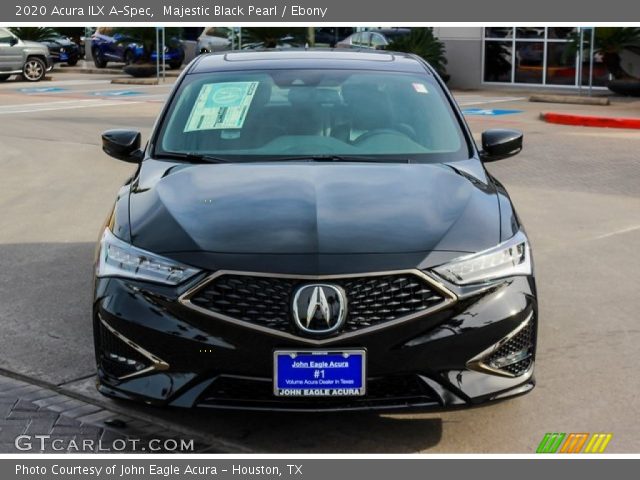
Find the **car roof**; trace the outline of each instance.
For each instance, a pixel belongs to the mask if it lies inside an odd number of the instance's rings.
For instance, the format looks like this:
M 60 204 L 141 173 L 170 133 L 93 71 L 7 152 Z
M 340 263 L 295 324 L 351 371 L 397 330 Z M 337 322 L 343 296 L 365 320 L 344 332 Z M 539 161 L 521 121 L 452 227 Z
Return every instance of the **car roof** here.
M 395 34 L 409 34 L 411 33 L 411 29 L 407 28 L 377 28 L 379 29 L 374 29 L 368 30 L 373 33 L 390 34 L 388 35 Z
M 398 71 L 408 73 L 430 73 L 416 57 L 404 53 L 384 51 L 361 50 L 353 49 L 348 50 L 334 49 L 304 49 L 290 48 L 285 50 L 270 49 L 264 50 L 239 51 L 205 54 L 200 56 L 194 61 L 189 69 L 188 74 L 227 71 L 251 70 L 288 69 L 302 69 L 306 68 L 323 69 L 388 70 Z

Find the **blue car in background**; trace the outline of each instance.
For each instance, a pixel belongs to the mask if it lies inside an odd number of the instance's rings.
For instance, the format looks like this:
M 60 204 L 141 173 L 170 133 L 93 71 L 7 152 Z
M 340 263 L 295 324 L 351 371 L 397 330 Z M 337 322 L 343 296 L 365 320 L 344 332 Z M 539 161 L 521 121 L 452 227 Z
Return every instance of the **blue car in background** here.
M 143 56 L 144 52 L 143 46 L 140 40 L 124 34 L 111 27 L 98 27 L 92 37 L 91 51 L 96 68 L 105 68 L 109 62 L 118 62 L 128 64 L 134 63 Z M 184 61 L 185 55 L 184 49 L 178 39 L 172 38 L 166 42 L 164 48 L 165 62 L 170 68 L 175 69 L 179 68 Z M 152 62 L 156 62 L 158 57 L 158 51 L 153 51 L 151 57 Z

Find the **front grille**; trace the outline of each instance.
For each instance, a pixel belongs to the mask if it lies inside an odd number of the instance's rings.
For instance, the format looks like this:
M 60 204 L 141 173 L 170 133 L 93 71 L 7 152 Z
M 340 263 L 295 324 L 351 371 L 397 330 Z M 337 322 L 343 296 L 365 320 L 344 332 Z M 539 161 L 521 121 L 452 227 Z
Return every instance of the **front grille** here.
M 291 303 L 297 287 L 310 281 L 302 279 L 228 274 L 224 274 L 207 283 L 189 298 L 192 304 L 212 312 L 253 324 L 285 332 L 294 331 L 291 319 Z M 343 328 L 344 332 L 356 331 L 363 328 L 374 326 L 433 308 L 446 300 L 446 296 L 438 291 L 426 280 L 412 273 L 388 274 L 390 275 L 350 277 L 332 279 L 325 282 L 342 287 L 347 297 L 347 317 Z
M 99 331 L 98 340 L 98 350 L 100 353 L 100 360 L 101 366 L 106 373 L 116 378 L 121 378 L 139 372 L 150 366 L 148 359 L 129 346 L 110 331 L 103 324 L 98 324 Z
M 366 395 L 361 397 L 315 397 L 311 398 L 277 397 L 273 395 L 273 382 L 269 379 L 260 379 L 220 375 L 203 394 L 198 401 L 199 406 L 241 406 L 249 408 L 302 408 L 309 407 L 315 409 L 346 407 L 361 408 L 371 408 L 398 405 L 426 404 L 436 404 L 438 400 L 429 387 L 416 375 L 403 375 L 372 378 L 368 379 Z
M 503 344 L 488 357 L 487 362 L 490 367 L 496 368 L 492 366 L 501 360 L 516 355 L 525 357 L 520 360 L 497 368 L 515 376 L 519 376 L 525 373 L 531 365 L 534 359 L 535 331 L 535 321 L 532 319 L 515 335 Z

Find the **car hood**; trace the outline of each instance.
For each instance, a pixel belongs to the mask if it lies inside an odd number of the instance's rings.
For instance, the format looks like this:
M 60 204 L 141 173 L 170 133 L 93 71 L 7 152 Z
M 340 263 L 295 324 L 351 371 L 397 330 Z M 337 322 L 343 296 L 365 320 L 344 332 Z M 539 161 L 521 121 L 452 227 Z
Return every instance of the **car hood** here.
M 37 42 L 33 41 L 23 40 L 22 41 L 23 46 L 31 48 L 45 49 L 48 47 L 42 43 Z
M 57 38 L 52 38 L 45 41 L 42 43 L 49 43 L 56 44 L 62 46 L 69 46 L 76 45 L 70 39 L 63 37 L 55 37 Z
M 146 159 L 130 194 L 130 215 L 132 242 L 139 247 L 159 253 L 184 252 L 200 252 L 268 254 L 362 254 L 443 251 L 474 252 L 499 243 L 499 210 L 497 196 L 492 186 L 444 164 L 269 163 L 181 165 Z

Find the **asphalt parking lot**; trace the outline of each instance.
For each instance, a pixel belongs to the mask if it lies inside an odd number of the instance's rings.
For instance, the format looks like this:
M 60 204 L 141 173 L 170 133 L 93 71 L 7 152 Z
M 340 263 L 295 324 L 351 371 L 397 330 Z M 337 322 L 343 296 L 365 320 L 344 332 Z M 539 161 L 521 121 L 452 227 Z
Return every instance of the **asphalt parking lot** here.
M 492 127 L 518 128 L 525 132 L 525 151 L 517 157 L 489 165 L 489 170 L 507 186 L 533 243 L 538 283 L 541 318 L 537 370 L 538 388 L 523 397 L 471 410 L 422 414 L 280 414 L 166 410 L 116 403 L 114 408 L 189 432 L 221 439 L 231 446 L 259 452 L 411 452 L 532 453 L 546 432 L 613 432 L 607 453 L 637 452 L 640 448 L 640 378 L 635 361 L 640 353 L 640 255 L 640 131 L 561 126 L 542 123 L 537 116 L 543 110 L 640 117 L 640 102 L 615 103 L 608 107 L 531 104 L 518 92 L 489 91 L 456 93 L 475 134 Z M 14 372 L 110 404 L 114 403 L 96 393 L 93 380 L 94 364 L 90 316 L 92 258 L 98 233 L 118 189 L 135 167 L 107 157 L 100 150 L 100 132 L 111 127 L 134 127 L 146 137 L 169 90 L 169 85 L 149 86 L 111 85 L 107 76 L 64 73 L 37 85 L 11 81 L 0 84 L 0 333 L 0 370 Z M 486 115 L 486 109 L 517 110 L 499 115 Z

